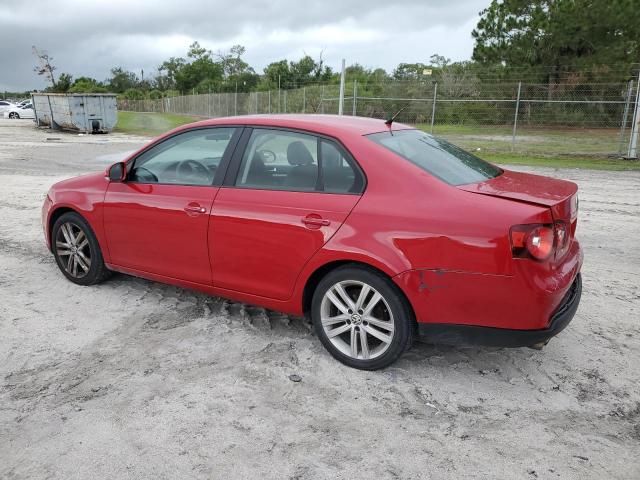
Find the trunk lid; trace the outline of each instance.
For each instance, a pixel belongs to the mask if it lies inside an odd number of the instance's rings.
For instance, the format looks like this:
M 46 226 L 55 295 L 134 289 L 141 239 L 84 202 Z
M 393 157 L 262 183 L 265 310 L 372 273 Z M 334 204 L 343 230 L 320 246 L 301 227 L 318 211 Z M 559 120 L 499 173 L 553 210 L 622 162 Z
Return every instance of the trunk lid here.
M 506 170 L 505 169 L 502 175 L 482 182 L 460 185 L 457 188 L 468 192 L 519 201 L 544 206 L 550 208 L 555 220 L 562 220 L 573 224 L 577 216 L 578 203 L 576 194 L 578 187 L 575 183 L 543 176 Z

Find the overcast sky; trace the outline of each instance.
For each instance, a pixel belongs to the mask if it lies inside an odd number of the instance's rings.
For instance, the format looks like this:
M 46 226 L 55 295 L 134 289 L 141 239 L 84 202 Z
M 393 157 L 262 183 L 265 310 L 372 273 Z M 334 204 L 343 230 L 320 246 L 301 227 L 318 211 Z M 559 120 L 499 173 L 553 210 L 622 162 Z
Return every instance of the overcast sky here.
M 144 68 L 145 76 L 155 74 L 158 65 L 170 56 L 185 56 L 189 44 L 196 40 L 213 51 L 224 50 L 237 43 L 246 46 L 245 58 L 260 74 L 266 64 L 284 58 L 296 60 L 306 53 L 316 58 L 323 52 L 323 59 L 336 70 L 342 59 L 369 67 L 382 67 L 390 71 L 400 62 L 425 62 L 435 53 L 457 60 L 470 59 L 473 45 L 471 31 L 476 25 L 479 11 L 488 5 L 489 0 L 321 0 L 228 0 L 224 1 L 212 0 L 108 0 L 104 1 L 50 0 L 0 0 L 0 90 L 25 90 L 45 87 L 45 81 L 32 71 L 36 61 L 31 50 L 32 44 L 46 50 L 53 58 L 58 71 L 105 80 L 114 65 L 139 73 Z

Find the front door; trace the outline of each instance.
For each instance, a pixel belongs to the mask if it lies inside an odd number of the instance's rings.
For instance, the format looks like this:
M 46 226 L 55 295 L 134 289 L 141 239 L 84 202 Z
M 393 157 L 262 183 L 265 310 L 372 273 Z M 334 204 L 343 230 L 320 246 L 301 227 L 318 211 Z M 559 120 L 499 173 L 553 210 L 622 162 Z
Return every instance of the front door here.
M 144 152 L 128 165 L 128 176 L 125 182 L 111 182 L 107 190 L 104 207 L 104 224 L 111 261 L 115 265 L 197 283 L 211 285 L 211 272 L 207 240 L 209 218 L 213 202 L 219 189 L 214 183 L 217 171 L 229 149 L 235 128 L 191 129 L 171 137 L 153 146 Z
M 290 299 L 298 275 L 306 263 L 338 230 L 359 199 L 364 185 L 363 177 L 343 150 L 334 142 L 311 135 L 281 130 L 256 129 L 244 133 L 249 136 L 246 148 L 235 157 L 229 172 L 238 171 L 221 189 L 214 202 L 209 230 L 209 239 L 213 270 L 213 282 L 216 287 L 279 300 Z

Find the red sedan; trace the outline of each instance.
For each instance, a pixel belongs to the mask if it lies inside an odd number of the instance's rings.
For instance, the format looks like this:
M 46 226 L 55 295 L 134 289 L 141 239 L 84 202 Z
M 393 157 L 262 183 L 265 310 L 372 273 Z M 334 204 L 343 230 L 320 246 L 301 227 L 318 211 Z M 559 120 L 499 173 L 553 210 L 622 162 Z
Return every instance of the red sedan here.
M 320 340 L 334 357 L 351 367 L 376 370 L 394 362 L 419 334 L 431 343 L 470 343 L 499 346 L 541 346 L 564 328 L 573 317 L 580 301 L 582 253 L 575 235 L 578 209 L 577 186 L 571 182 L 504 170 L 486 162 L 442 140 L 405 125 L 364 118 L 306 115 L 272 115 L 214 119 L 191 124 L 171 131 L 105 171 L 59 182 L 49 190 L 41 213 L 46 241 L 65 277 L 80 285 L 97 284 L 115 270 L 293 314 L 310 316 Z

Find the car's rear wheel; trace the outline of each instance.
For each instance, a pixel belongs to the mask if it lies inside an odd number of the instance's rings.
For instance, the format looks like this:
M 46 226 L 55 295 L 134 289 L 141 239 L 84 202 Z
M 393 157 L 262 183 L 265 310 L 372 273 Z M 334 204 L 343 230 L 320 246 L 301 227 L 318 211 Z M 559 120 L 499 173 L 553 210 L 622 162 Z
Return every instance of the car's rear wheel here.
M 20 118 L 18 114 L 14 112 L 10 112 L 12 113 L 9 113 L 9 118 L 12 119 L 18 119 Z
M 358 266 L 345 266 L 332 271 L 322 279 L 315 290 L 312 302 L 312 318 L 316 333 L 325 347 L 336 359 L 349 366 L 360 369 L 373 370 L 383 368 L 393 363 L 410 347 L 413 337 L 413 316 L 409 305 L 397 286 L 385 276 L 372 269 Z
M 101 282 L 109 276 L 110 272 L 105 266 L 99 245 L 95 235 L 91 228 L 84 218 L 75 212 L 69 212 L 60 216 L 55 222 L 52 229 L 52 248 L 57 264 L 64 275 L 71 281 L 80 285 L 91 285 Z

